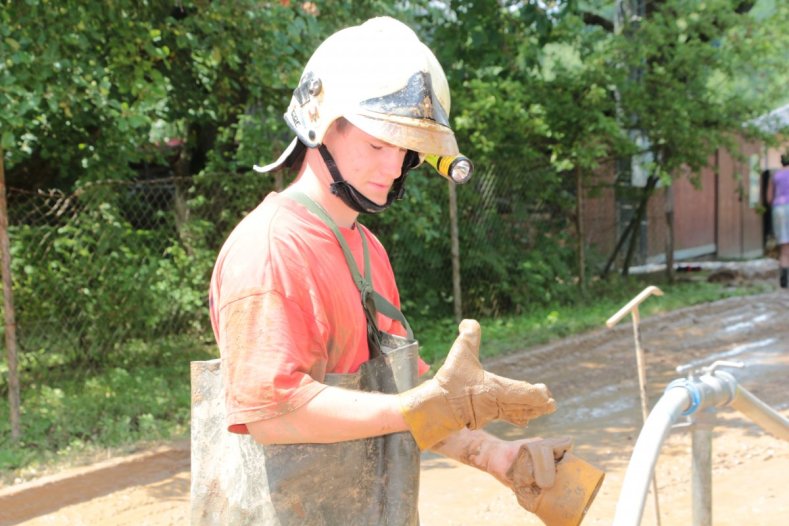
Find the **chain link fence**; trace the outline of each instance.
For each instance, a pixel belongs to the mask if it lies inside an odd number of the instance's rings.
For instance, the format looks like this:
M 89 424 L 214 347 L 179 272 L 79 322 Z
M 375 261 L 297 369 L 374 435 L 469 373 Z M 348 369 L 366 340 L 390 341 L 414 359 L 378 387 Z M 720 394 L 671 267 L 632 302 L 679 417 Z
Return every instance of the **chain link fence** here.
M 135 342 L 144 344 L 164 337 L 185 336 L 211 342 L 206 295 L 215 257 L 230 229 L 270 191 L 284 183 L 255 175 L 215 174 L 208 176 L 89 183 L 70 194 L 57 190 L 8 190 L 9 226 L 18 344 L 21 363 L 37 361 L 46 368 L 76 364 L 101 366 Z M 493 316 L 515 312 L 532 303 L 561 302 L 574 286 L 576 245 L 574 237 L 574 183 L 544 170 L 525 171 L 522 167 L 502 166 L 477 172 L 471 184 L 457 187 L 463 316 Z M 410 175 L 408 197 L 380 216 L 361 218 L 388 248 L 400 287 L 404 311 L 409 318 L 450 317 L 453 313 L 453 283 L 447 185 L 441 178 Z M 615 225 L 604 226 L 603 216 L 611 216 L 601 208 L 595 232 L 598 239 L 608 227 L 614 236 Z

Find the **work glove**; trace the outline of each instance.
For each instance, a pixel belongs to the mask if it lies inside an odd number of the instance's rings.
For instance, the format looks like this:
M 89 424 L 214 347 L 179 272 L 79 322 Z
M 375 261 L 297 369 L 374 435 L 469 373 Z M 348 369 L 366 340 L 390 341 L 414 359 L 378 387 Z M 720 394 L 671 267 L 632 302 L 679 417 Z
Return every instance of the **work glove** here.
M 572 439 L 568 436 L 546 439 L 536 438 L 524 440 L 512 464 L 507 472 L 507 477 L 520 505 L 530 512 L 536 512 L 540 497 L 544 490 L 553 487 L 556 479 L 556 464 L 572 446 Z
M 478 360 L 481 335 L 480 324 L 474 320 L 463 320 L 459 326 L 459 333 L 444 363 L 433 378 L 412 389 L 400 394 L 400 408 L 420 450 L 428 449 L 451 434 L 465 427 L 472 430 L 481 428 L 490 421 L 500 419 L 516 425 L 524 425 L 530 420 L 555 411 L 555 404 L 547 387 L 543 384 L 532 384 L 503 377 L 485 371 Z

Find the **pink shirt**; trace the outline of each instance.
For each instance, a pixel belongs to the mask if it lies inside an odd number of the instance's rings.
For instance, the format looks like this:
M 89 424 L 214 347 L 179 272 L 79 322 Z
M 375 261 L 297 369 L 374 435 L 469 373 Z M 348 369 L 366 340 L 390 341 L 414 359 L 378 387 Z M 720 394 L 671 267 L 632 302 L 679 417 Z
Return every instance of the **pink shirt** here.
M 301 205 L 273 192 L 237 225 L 220 251 L 212 277 L 210 291 L 210 315 L 215 337 L 220 349 L 225 386 L 228 430 L 247 434 L 246 423 L 270 418 L 291 412 L 306 403 L 326 386 L 321 383 L 326 373 L 353 373 L 369 358 L 366 323 L 359 292 L 352 279 L 340 245 L 327 225 Z M 362 226 L 367 236 L 374 289 L 399 308 L 399 296 L 388 255 L 378 239 Z M 360 269 L 364 269 L 361 239 L 357 229 L 340 228 Z M 379 330 L 401 335 L 406 334 L 401 324 L 378 313 Z M 419 371 L 422 375 L 429 367 L 420 359 Z
M 773 206 L 777 206 L 789 204 L 789 168 L 783 168 L 776 171 L 773 176 L 774 192 L 773 200 L 771 204 Z

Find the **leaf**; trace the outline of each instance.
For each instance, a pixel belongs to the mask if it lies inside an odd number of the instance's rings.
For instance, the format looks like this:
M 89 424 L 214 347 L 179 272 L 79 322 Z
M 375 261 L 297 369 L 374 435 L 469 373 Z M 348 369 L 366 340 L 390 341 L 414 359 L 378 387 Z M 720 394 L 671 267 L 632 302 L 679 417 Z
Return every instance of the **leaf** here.
M 15 145 L 15 137 L 12 131 L 4 130 L 0 139 L 0 144 L 3 148 L 8 150 L 12 149 Z
M 10 37 L 6 37 L 4 40 L 13 51 L 19 51 L 21 47 L 19 43 L 14 39 Z

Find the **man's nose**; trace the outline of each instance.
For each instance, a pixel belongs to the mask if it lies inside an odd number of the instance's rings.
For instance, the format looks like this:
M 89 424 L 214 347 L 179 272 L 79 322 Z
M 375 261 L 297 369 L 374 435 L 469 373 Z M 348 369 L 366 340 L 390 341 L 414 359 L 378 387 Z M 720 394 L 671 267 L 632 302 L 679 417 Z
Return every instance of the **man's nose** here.
M 401 148 L 390 148 L 386 153 L 385 158 L 382 164 L 382 170 L 386 175 L 394 180 L 400 177 L 404 160 L 406 154 L 406 150 Z

